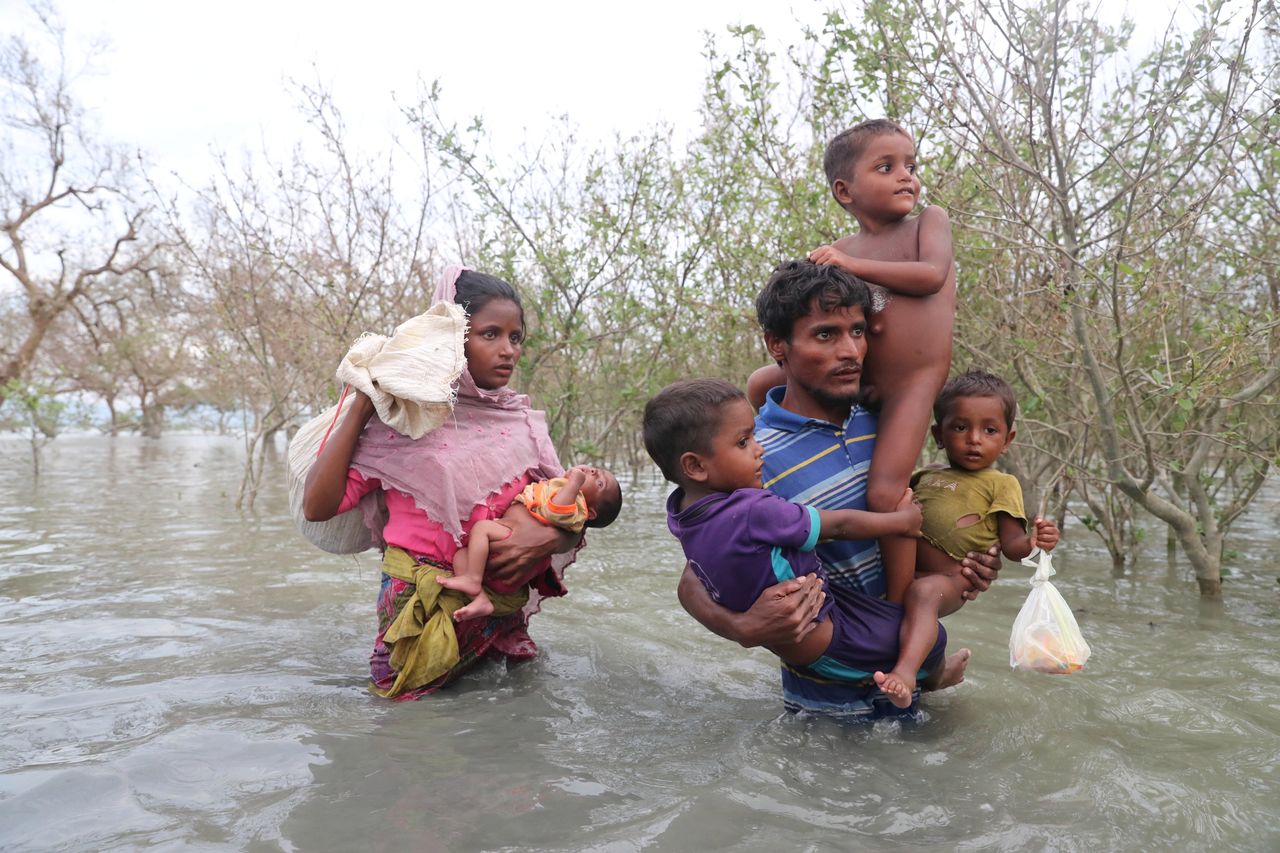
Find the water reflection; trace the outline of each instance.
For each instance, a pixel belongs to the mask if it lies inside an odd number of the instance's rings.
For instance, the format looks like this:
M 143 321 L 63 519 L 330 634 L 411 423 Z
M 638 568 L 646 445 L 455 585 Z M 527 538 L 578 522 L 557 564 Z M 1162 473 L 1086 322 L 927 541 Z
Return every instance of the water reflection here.
M 1280 670 L 1270 642 L 1280 624 L 1269 540 L 1276 518 L 1276 496 L 1249 519 L 1224 604 L 1203 608 L 1188 577 L 1167 581 L 1162 551 L 1126 577 L 1113 577 L 1106 554 L 1074 530 L 1059 562 L 1061 585 L 1095 651 L 1087 670 L 1071 678 L 1014 673 L 1007 666 L 1007 633 L 1027 591 L 1028 570 L 1011 567 L 992 593 L 947 620 L 951 636 L 975 650 L 968 684 L 929 698 L 924 725 L 859 727 L 781 714 L 775 667 L 767 653 L 743 651 L 702 631 L 681 612 L 672 595 L 678 548 L 662 525 L 660 485 L 634 488 L 630 515 L 594 541 L 570 575 L 572 596 L 551 602 L 533 626 L 544 655 L 518 667 L 490 665 L 447 694 L 420 703 L 383 703 L 363 691 L 377 571 L 371 559 L 335 557 L 308 549 L 281 514 L 285 498 L 277 476 L 252 517 L 232 510 L 241 448 L 231 439 L 178 437 L 161 440 L 61 439 L 47 450 L 44 478 L 34 486 L 18 463 L 0 488 L 0 713 L 0 847 L 93 849 L 152 846 L 173 849 L 696 849 L 735 848 L 1268 849 L 1280 842 L 1276 757 L 1280 743 Z M 26 449 L 0 442 L 0 462 Z

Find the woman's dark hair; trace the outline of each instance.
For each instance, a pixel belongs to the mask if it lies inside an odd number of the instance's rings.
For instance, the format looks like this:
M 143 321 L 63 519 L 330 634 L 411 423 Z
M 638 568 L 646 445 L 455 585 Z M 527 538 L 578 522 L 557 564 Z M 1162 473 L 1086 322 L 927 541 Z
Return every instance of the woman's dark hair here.
M 758 322 L 764 332 L 778 339 L 790 341 L 795 320 L 811 313 L 815 301 L 821 311 L 830 311 L 838 307 L 860 306 L 866 316 L 870 314 L 870 295 L 866 284 L 860 279 L 834 266 L 819 265 L 807 260 L 792 260 L 784 263 L 777 268 L 757 297 L 756 304 Z
M 669 385 L 646 403 L 642 421 L 643 440 L 647 452 L 658 466 L 667 480 L 680 485 L 680 459 L 687 451 L 703 455 L 710 453 L 711 443 L 721 424 L 726 402 L 746 399 L 742 391 L 726 381 L 717 379 L 685 379 Z
M 454 302 L 462 306 L 469 315 L 474 315 L 493 299 L 504 299 L 512 301 L 520 310 L 523 323 L 523 307 L 519 294 L 511 284 L 495 276 L 471 270 L 465 270 L 458 276 Z

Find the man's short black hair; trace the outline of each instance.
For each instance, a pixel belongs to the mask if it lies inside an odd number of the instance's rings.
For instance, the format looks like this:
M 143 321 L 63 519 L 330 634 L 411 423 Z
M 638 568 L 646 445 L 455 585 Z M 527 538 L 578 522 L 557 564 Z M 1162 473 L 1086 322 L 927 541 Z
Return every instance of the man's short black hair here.
M 733 400 L 746 400 L 744 393 L 729 382 L 718 379 L 686 379 L 670 384 L 648 401 L 644 410 L 642 424 L 643 438 L 646 450 L 668 481 L 680 484 L 680 459 L 686 453 L 709 454 L 712 440 L 722 423 L 725 404 Z
M 866 316 L 870 314 L 870 293 L 865 282 L 837 267 L 816 264 L 807 260 L 793 260 L 784 263 L 777 268 L 756 298 L 757 321 L 765 333 L 790 342 L 794 321 L 811 313 L 814 299 L 821 310 L 830 311 L 837 307 L 860 306 Z
M 993 397 L 1000 401 L 1002 406 L 1007 428 L 1013 430 L 1017 405 L 1015 391 L 1006 381 L 992 374 L 977 370 L 972 370 L 947 380 L 937 397 L 933 407 L 934 421 L 940 425 L 949 412 L 953 403 L 959 398 L 968 397 Z

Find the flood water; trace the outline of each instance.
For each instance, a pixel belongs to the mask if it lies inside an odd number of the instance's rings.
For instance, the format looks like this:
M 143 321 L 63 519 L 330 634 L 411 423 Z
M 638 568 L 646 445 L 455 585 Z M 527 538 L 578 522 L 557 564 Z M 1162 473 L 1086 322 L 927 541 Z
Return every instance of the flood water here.
M 456 687 L 421 702 L 387 703 L 364 690 L 378 576 L 374 556 L 339 557 L 314 550 L 293 531 L 279 474 L 250 515 L 232 508 L 242 454 L 235 439 L 180 435 L 163 439 L 67 437 L 47 447 L 37 483 L 22 441 L 0 443 L 0 849 L 315 850 L 954 850 L 1273 850 L 1280 847 L 1280 587 L 1275 556 L 1280 499 L 1275 488 L 1240 526 L 1223 606 L 1202 606 L 1185 565 L 1170 577 L 1161 545 L 1132 577 L 1114 578 L 1100 545 L 1081 527 L 1068 528 L 1054 580 L 1076 612 L 1094 655 L 1082 674 L 1050 676 L 1010 671 L 1006 644 L 1031 571 L 1011 564 L 991 592 L 946 621 L 953 643 L 975 651 L 966 684 L 925 698 L 923 724 L 854 725 L 782 714 L 776 666 L 767 652 L 743 650 L 706 632 L 681 611 L 673 591 L 682 559 L 663 522 L 661 484 L 647 481 L 631 490 L 622 520 L 592 539 L 568 575 L 571 595 L 550 602 L 531 627 L 543 654 L 519 667 L 485 664 Z

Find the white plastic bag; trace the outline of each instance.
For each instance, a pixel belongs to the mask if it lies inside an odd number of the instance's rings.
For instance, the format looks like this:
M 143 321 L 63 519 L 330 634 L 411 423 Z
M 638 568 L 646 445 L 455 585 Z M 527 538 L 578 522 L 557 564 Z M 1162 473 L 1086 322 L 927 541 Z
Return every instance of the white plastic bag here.
M 1011 667 L 1055 674 L 1067 674 L 1081 670 L 1091 654 L 1070 608 L 1048 578 L 1055 574 L 1049 552 L 1040 551 L 1038 558 L 1028 557 L 1021 562 L 1037 569 L 1030 582 L 1032 589 L 1014 622 L 1009 646 Z

